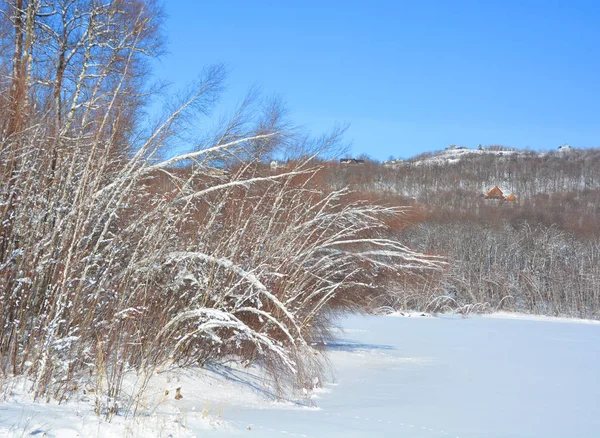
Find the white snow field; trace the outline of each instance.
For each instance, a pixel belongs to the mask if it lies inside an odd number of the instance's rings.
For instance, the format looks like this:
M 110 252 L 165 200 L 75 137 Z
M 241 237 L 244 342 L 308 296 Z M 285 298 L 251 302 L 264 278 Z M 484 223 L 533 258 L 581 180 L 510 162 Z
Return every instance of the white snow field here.
M 369 437 L 552 438 L 600 437 L 600 324 L 589 321 L 516 317 L 506 314 L 495 317 L 373 317 L 351 316 L 340 321 L 339 338 L 329 345 L 329 357 L 336 378 L 311 397 L 317 408 L 305 403 L 277 402 L 255 387 L 255 380 L 242 370 L 221 367 L 210 372 L 190 372 L 157 379 L 152 390 L 163 395 L 165 390 L 181 387 L 182 400 L 165 397 L 147 417 L 134 421 L 116 418 L 110 425 L 97 420 L 85 400 L 60 406 L 27 402 L 17 389 L 7 402 L 0 403 L 0 436 L 87 437 L 91 436 L 254 437 Z

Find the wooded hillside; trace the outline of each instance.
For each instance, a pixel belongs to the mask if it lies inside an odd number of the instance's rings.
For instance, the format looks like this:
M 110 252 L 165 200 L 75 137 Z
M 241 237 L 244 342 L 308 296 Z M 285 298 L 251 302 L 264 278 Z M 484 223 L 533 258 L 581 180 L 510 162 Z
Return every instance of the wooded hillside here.
M 333 187 L 348 186 L 370 198 L 400 200 L 422 211 L 424 219 L 403 234 L 402 239 L 409 245 L 447 257 L 450 268 L 442 275 L 424 280 L 418 285 L 397 285 L 404 295 L 404 302 L 389 304 L 393 306 L 414 307 L 430 311 L 457 309 L 465 311 L 506 309 L 553 315 L 565 315 L 599 318 L 600 311 L 600 149 L 573 149 L 540 153 L 493 147 L 471 152 L 462 150 L 459 156 L 447 153 L 425 154 L 410 160 L 381 163 L 367 160 L 364 165 L 345 167 L 331 163 L 328 169 L 328 183 Z M 514 194 L 516 200 L 490 199 L 487 193 L 498 185 L 505 195 Z

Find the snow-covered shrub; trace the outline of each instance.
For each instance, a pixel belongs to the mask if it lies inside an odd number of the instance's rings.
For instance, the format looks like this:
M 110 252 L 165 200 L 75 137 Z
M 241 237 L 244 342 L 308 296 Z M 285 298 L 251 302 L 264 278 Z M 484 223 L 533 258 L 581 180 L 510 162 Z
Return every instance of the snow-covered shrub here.
M 80 388 L 95 389 L 98 411 L 111 415 L 118 411 L 123 377 L 130 370 L 147 377 L 166 366 L 187 366 L 231 359 L 264 366 L 273 376 L 279 390 L 311 387 L 321 368 L 311 345 L 327 332 L 327 316 L 338 309 L 363 307 L 382 284 L 379 280 L 412 269 L 434 269 L 438 260 L 414 252 L 397 242 L 388 221 L 404 210 L 351 199 L 347 190 L 328 191 L 318 184 L 319 167 L 315 159 L 338 142 L 337 134 L 311 142 L 294 137 L 277 102 L 260 108 L 251 100 L 245 100 L 238 110 L 189 152 L 172 155 L 168 151 L 180 145 L 192 116 L 207 113 L 222 88 L 223 70 L 219 67 L 208 68 L 193 89 L 151 130 L 142 129 L 140 110 L 144 97 L 145 57 L 158 50 L 159 16 L 154 2 L 89 2 L 76 0 L 51 7 L 34 2 L 12 4 L 7 13 L 16 29 L 12 79 L 2 85 L 2 126 L 0 140 L 0 368 L 4 377 L 28 375 L 35 396 L 64 398 Z M 296 159 L 275 173 L 265 164 L 270 154 L 294 152 Z

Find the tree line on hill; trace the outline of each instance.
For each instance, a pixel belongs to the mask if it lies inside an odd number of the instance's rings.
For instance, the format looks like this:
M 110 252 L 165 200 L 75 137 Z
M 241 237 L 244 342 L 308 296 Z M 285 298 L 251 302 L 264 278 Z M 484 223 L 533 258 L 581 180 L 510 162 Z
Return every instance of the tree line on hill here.
M 389 166 L 372 161 L 350 168 L 328 165 L 326 181 L 332 187 L 347 186 L 372 198 L 407 203 L 423 214 L 400 238 L 408 245 L 423 251 L 445 256 L 449 264 L 446 270 L 418 281 L 403 282 L 396 286 L 403 296 L 399 301 L 396 295 L 391 302 L 383 301 L 384 306 L 413 308 L 432 311 L 447 309 L 466 311 L 513 310 L 552 315 L 563 315 L 600 318 L 600 150 L 591 148 L 549 153 L 477 154 L 463 156 L 457 161 L 437 160 L 429 163 L 420 159 Z M 485 199 L 485 193 L 497 184 L 517 196 L 516 203 Z

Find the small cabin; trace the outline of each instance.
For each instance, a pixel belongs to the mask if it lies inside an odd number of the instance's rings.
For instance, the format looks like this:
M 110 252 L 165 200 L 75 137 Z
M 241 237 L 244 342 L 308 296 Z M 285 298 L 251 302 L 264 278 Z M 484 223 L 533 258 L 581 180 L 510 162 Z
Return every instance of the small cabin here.
M 343 165 L 354 165 L 363 164 L 366 162 L 362 159 L 348 158 L 343 158 L 341 159 L 340 160 L 340 164 Z
M 507 196 L 505 196 L 502 190 L 496 185 L 494 188 L 487 192 L 487 195 L 482 195 L 486 201 L 505 201 L 510 203 L 514 203 L 517 201 L 517 197 L 512 193 Z
M 504 199 L 504 195 L 501 189 L 497 186 L 494 187 L 494 188 L 490 190 L 487 194 L 486 199 L 493 199 L 502 200 Z

